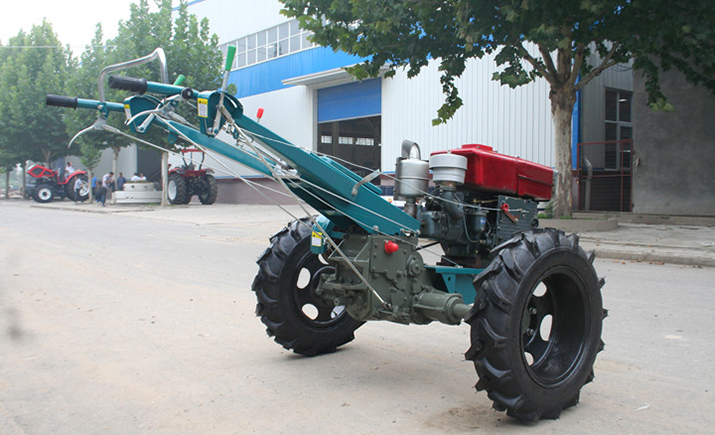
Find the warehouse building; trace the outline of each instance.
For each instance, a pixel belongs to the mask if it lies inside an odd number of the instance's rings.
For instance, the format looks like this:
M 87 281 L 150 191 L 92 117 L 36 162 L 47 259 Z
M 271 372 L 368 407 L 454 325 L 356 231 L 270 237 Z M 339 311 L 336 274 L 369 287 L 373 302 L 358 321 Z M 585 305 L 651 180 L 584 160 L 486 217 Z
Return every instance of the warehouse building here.
M 253 117 L 259 107 L 264 109 L 262 124 L 299 146 L 332 156 L 355 165 L 350 168 L 364 174 L 376 168 L 391 174 L 403 140 L 408 139 L 418 143 L 425 158 L 434 151 L 461 147 L 465 144 L 485 144 L 499 152 L 550 166 L 554 164 L 554 130 L 551 118 L 548 84 L 543 79 L 514 90 L 491 79 L 496 67 L 492 56 L 470 61 L 467 70 L 456 83 L 465 104 L 448 123 L 433 127 L 432 121 L 443 102 L 437 62 L 432 62 L 416 77 L 409 79 L 403 70 L 394 77 L 356 81 L 342 68 L 361 62 L 359 58 L 310 43 L 309 33 L 299 28 L 297 21 L 281 14 L 282 3 L 277 0 L 197 0 L 189 3 L 189 12 L 210 21 L 211 31 L 217 34 L 222 53 L 232 44 L 237 50 L 228 83 L 234 83 L 245 113 Z M 632 120 L 633 76 L 629 67 L 615 67 L 596 78 L 581 92 L 574 111 L 573 138 L 574 167 L 577 181 L 574 189 L 575 209 L 631 211 Z M 216 174 L 220 182 L 218 203 L 265 203 L 265 198 L 239 180 L 237 176 L 250 177 L 254 182 L 275 188 L 274 183 L 229 161 L 216 162 L 207 157 L 207 163 L 219 169 Z M 125 173 L 141 172 L 158 180 L 160 157 L 155 152 L 132 146 L 121 150 L 118 163 Z M 107 152 L 96 172 L 103 173 L 111 168 L 111 150 Z M 379 182 L 390 192 L 391 178 L 383 177 Z M 170 164 L 181 164 L 181 158 L 171 157 Z
M 496 67 L 492 56 L 471 61 L 464 75 L 457 83 L 465 104 L 446 125 L 432 126 L 432 120 L 444 100 L 439 81 L 438 63 L 432 61 L 417 78 L 408 79 L 404 70 L 394 77 L 356 81 L 341 68 L 360 62 L 359 58 L 310 43 L 307 32 L 299 28 L 297 21 L 280 14 L 282 4 L 276 0 L 253 1 L 241 0 L 198 0 L 189 3 L 189 12 L 201 18 L 207 17 L 224 53 L 229 45 L 235 46 L 237 51 L 229 81 L 237 86 L 237 95 L 247 114 L 253 117 L 259 107 L 264 109 L 263 124 L 297 145 L 334 156 L 362 167 L 392 172 L 403 138 L 419 143 L 425 156 L 434 151 L 476 143 L 491 146 L 498 152 L 553 166 L 554 133 L 551 119 L 548 83 L 544 79 L 513 90 L 490 79 Z M 631 144 L 618 141 L 632 138 L 628 103 L 632 97 L 632 74 L 628 68 L 610 69 L 581 92 L 574 119 L 574 167 L 582 166 L 576 159 L 587 160 L 593 169 L 621 174 Z M 220 185 L 219 202 L 250 202 L 258 199 L 231 175 L 224 175 Z M 610 120 L 613 97 L 623 113 Z M 599 183 L 591 181 L 591 196 L 599 201 Z M 231 169 L 242 175 L 251 174 L 233 165 Z M 631 202 L 619 198 L 612 207 Z M 590 143 L 583 152 L 576 143 Z

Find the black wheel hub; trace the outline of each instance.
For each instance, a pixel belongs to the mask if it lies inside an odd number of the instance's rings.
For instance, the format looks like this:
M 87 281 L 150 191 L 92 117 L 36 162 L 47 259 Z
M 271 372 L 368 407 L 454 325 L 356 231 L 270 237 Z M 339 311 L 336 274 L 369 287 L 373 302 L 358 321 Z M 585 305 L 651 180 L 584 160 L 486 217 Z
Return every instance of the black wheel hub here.
M 534 381 L 546 388 L 554 388 L 568 378 L 582 358 L 583 347 L 588 335 L 587 326 L 590 321 L 586 307 L 584 285 L 574 274 L 567 269 L 550 271 L 539 280 L 526 304 L 522 318 L 521 332 L 522 352 L 530 375 Z
M 316 295 L 315 291 L 320 281 L 321 274 L 334 274 L 334 267 L 324 264 L 316 254 L 306 255 L 298 268 L 293 282 L 292 291 L 293 301 L 297 312 L 299 312 L 301 320 L 312 327 L 323 328 L 332 326 L 339 321 L 343 316 L 347 314 L 344 307 L 335 305 Z

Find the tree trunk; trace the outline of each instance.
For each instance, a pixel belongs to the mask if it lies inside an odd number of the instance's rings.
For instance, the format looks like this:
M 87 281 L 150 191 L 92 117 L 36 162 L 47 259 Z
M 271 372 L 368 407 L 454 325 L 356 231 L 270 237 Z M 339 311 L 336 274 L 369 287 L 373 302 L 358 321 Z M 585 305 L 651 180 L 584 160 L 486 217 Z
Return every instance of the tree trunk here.
M 94 168 L 89 168 L 88 166 L 87 170 L 88 182 L 89 186 L 88 199 L 88 204 L 91 204 L 90 205 L 94 203 L 94 192 L 92 186 L 92 179 L 94 176 Z
M 22 164 L 22 197 L 25 198 L 26 191 L 27 187 L 26 173 L 27 167 L 27 161 L 23 161 Z
M 47 151 L 43 150 L 42 152 L 44 160 L 45 160 L 45 164 L 47 168 L 52 169 L 51 166 L 51 153 Z
M 169 205 L 168 196 L 168 164 L 169 152 L 162 152 L 161 168 L 162 194 L 161 206 L 165 207 Z
M 555 133 L 555 165 L 558 175 L 556 190 L 556 196 L 553 208 L 555 218 L 572 217 L 572 184 L 573 180 L 572 169 L 572 121 L 573 109 L 576 99 L 575 92 L 561 89 L 550 92 L 552 118 L 554 123 Z
M 10 179 L 10 173 L 12 169 L 11 170 L 12 167 L 6 171 L 6 180 L 5 195 L 5 199 L 9 199 Z

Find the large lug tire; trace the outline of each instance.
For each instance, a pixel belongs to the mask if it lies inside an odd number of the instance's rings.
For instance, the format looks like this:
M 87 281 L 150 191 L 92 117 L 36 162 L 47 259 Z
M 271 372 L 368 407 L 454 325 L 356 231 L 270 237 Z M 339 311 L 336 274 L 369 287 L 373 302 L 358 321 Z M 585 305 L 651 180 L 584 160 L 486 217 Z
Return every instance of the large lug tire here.
M 84 174 L 79 174 L 81 175 L 76 175 L 68 180 L 68 181 L 65 185 L 65 196 L 71 200 L 76 201 L 84 201 L 88 200 L 90 187 L 88 181 L 88 177 Z M 75 192 L 74 187 L 77 176 L 82 180 L 82 186 L 80 190 L 80 195 L 79 199 L 75 198 Z
M 38 183 L 32 193 L 32 197 L 36 202 L 41 203 L 48 203 L 52 201 L 56 195 L 52 184 L 44 182 L 46 183 Z
M 354 331 L 364 323 L 352 318 L 342 306 L 337 307 L 316 296 L 314 290 L 323 273 L 333 274 L 334 269 L 322 261 L 319 255 L 310 252 L 311 226 L 309 219 L 305 218 L 291 223 L 282 230 L 271 237 L 271 245 L 258 259 L 259 270 L 252 286 L 257 298 L 256 314 L 267 327 L 267 333 L 285 348 L 306 356 L 312 356 L 332 352 L 339 346 L 346 344 L 354 339 Z
M 494 249 L 496 256 L 491 263 L 475 280 L 477 295 L 473 308 L 464 319 L 471 325 L 471 346 L 465 357 L 473 361 L 480 380 L 476 386 L 477 390 L 486 390 L 496 409 L 520 420 L 537 421 L 541 418 L 552 419 L 558 418 L 561 410 L 578 404 L 581 387 L 593 379 L 593 366 L 597 355 L 604 347 L 601 337 L 602 323 L 607 313 L 602 307 L 601 288 L 605 281 L 598 278 L 592 265 L 593 255 L 588 256 L 579 246 L 577 235 L 566 236 L 562 231 L 551 229 L 534 229 L 523 232 Z
M 178 174 L 174 173 L 169 175 L 167 186 L 167 195 L 168 199 L 171 204 L 176 205 L 188 204 L 190 197 L 188 194 L 186 182 L 182 176 Z
M 201 190 L 198 196 L 201 203 L 205 205 L 211 205 L 216 201 L 218 192 L 218 185 L 217 181 L 213 175 L 206 174 L 201 181 L 202 185 Z

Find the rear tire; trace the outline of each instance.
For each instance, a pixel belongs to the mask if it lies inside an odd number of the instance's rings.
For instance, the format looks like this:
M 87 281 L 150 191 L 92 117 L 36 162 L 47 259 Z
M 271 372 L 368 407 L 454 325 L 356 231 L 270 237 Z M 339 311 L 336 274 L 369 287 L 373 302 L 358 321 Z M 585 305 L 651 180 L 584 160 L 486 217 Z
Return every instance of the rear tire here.
M 311 224 L 307 217 L 290 224 L 271 238 L 271 246 L 258 258 L 259 271 L 252 286 L 258 300 L 256 313 L 267 328 L 267 333 L 285 348 L 306 356 L 313 356 L 335 351 L 337 347 L 354 340 L 354 331 L 364 323 L 353 319 L 342 306 L 337 307 L 316 296 L 313 292 L 323 273 L 333 274 L 335 269 L 321 261 L 319 256 L 310 252 Z
M 601 339 L 602 321 L 607 312 L 603 310 L 600 289 L 604 282 L 598 278 L 592 264 L 593 256 L 589 256 L 579 247 L 577 235 L 566 236 L 562 231 L 551 229 L 536 229 L 525 231 L 496 248 L 497 255 L 491 263 L 475 280 L 477 298 L 472 309 L 464 319 L 471 325 L 472 345 L 465 357 L 473 362 L 480 379 L 476 386 L 477 390 L 486 390 L 496 409 L 520 420 L 537 421 L 541 418 L 555 419 L 559 417 L 561 410 L 578 404 L 581 387 L 593 379 L 593 366 L 598 352 L 604 348 Z
M 87 176 L 83 174 L 79 174 L 81 175 L 76 175 L 69 179 L 65 186 L 65 196 L 71 200 L 76 201 L 86 201 L 89 196 L 89 189 L 90 189 Z M 82 186 L 80 192 L 79 198 L 75 198 L 75 194 L 74 185 L 78 176 L 82 181 Z
M 33 200 L 39 203 L 48 203 L 52 201 L 55 196 L 55 192 L 51 183 L 41 182 L 36 185 L 33 191 L 32 196 Z
M 170 203 L 174 205 L 180 205 L 189 203 L 190 198 L 188 195 L 186 182 L 180 174 L 174 173 L 169 175 L 169 179 L 167 185 L 167 196 Z
M 201 181 L 202 185 L 201 191 L 198 196 L 201 203 L 205 205 L 210 205 L 214 203 L 217 199 L 218 187 L 217 181 L 213 175 L 206 174 Z

